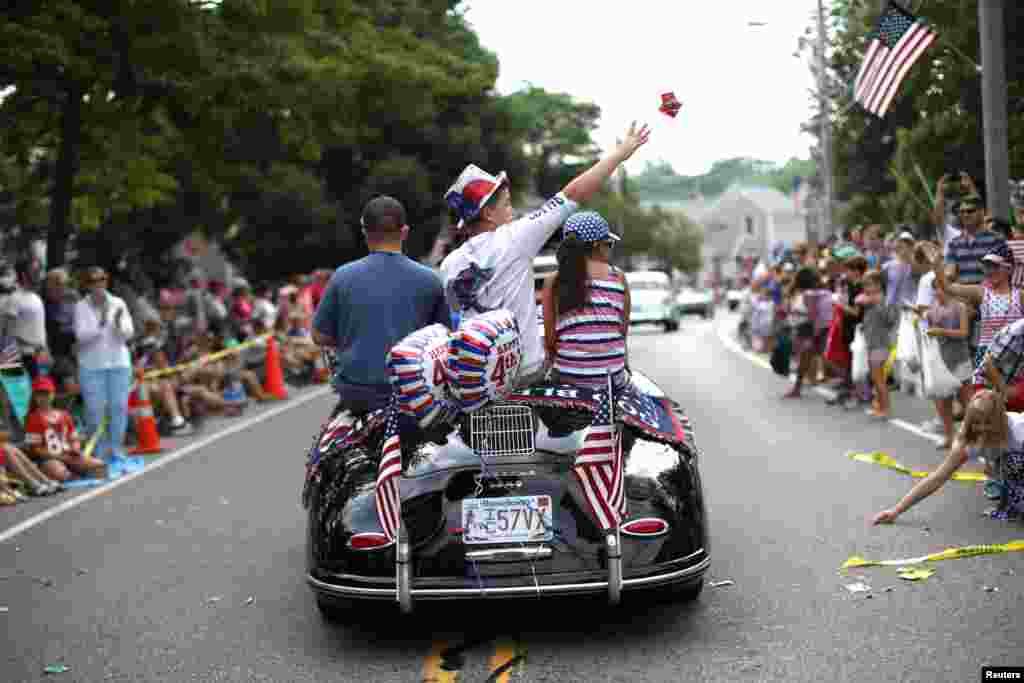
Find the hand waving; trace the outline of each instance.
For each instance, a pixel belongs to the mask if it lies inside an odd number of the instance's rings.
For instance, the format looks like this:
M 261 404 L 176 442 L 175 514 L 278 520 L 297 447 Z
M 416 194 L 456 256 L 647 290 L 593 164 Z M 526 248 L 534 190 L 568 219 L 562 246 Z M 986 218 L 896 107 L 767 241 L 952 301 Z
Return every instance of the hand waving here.
M 887 524 L 893 523 L 898 516 L 899 513 L 892 509 L 888 509 L 880 512 L 875 515 L 872 520 L 872 525 Z
M 617 151 L 621 161 L 627 160 L 642 146 L 647 143 L 651 131 L 645 122 L 638 130 L 636 126 L 636 121 L 633 121 L 630 126 L 623 140 L 618 143 Z

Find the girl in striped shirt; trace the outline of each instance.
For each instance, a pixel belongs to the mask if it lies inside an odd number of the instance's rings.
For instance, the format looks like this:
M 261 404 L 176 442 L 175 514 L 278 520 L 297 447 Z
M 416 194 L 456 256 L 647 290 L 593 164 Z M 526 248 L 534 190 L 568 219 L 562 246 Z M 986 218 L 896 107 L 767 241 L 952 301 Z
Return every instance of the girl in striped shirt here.
M 576 212 L 563 225 L 563 240 L 558 250 L 558 272 L 549 279 L 543 293 L 545 348 L 558 382 L 599 389 L 605 387 L 607 374 L 611 374 L 614 388 L 619 389 L 629 381 L 626 369 L 630 298 L 629 289 L 623 274 L 609 264 L 612 245 L 621 238 L 611 232 L 607 222 L 596 211 Z
M 996 246 L 981 259 L 986 279 L 979 285 L 970 285 L 947 283 L 944 271 L 939 264 L 935 264 L 936 289 L 941 289 L 950 295 L 963 299 L 969 303 L 977 306 L 980 319 L 980 331 L 977 351 L 974 365 L 978 368 L 988 346 L 997 332 L 1007 325 L 1024 317 L 1024 302 L 1021 297 L 1021 289 L 1013 286 L 1010 280 L 1015 260 L 1009 247 L 1004 242 Z

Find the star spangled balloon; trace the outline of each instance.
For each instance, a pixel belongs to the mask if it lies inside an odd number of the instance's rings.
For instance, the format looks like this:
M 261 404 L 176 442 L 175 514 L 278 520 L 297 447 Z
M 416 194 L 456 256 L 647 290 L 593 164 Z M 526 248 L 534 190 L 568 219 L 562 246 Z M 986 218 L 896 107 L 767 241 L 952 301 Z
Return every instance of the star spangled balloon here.
M 675 118 L 683 106 L 678 100 L 673 92 L 669 91 L 661 95 L 662 103 L 658 110 L 673 118 Z

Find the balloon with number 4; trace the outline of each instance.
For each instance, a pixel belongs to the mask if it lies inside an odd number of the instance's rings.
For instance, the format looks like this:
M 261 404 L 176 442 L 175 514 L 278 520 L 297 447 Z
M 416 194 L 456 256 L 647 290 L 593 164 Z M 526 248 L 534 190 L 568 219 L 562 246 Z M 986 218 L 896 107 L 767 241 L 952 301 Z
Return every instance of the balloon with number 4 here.
M 450 388 L 458 406 L 463 412 L 474 412 L 493 400 L 503 398 L 511 392 L 520 367 L 522 356 L 519 329 L 514 316 L 507 310 L 497 309 L 464 321 L 451 336 L 448 364 Z
M 399 411 L 416 419 L 420 427 L 427 427 L 452 407 L 447 397 L 448 387 L 447 364 L 450 336 L 448 329 L 443 324 L 434 324 L 416 331 L 404 338 L 392 347 L 388 354 L 386 362 L 392 387 L 397 397 L 397 403 Z

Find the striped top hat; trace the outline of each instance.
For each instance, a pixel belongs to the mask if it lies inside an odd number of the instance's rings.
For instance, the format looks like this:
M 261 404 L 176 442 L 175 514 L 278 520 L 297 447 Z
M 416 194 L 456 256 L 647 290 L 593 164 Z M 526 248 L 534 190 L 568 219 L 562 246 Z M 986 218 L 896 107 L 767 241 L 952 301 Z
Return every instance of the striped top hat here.
M 458 228 L 462 228 L 465 223 L 476 219 L 479 215 L 482 208 L 491 197 L 504 185 L 508 183 L 507 174 L 503 171 L 495 177 L 475 165 L 471 164 L 465 168 L 456 181 L 447 191 L 445 195 L 445 201 L 457 214 L 459 218 Z

